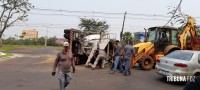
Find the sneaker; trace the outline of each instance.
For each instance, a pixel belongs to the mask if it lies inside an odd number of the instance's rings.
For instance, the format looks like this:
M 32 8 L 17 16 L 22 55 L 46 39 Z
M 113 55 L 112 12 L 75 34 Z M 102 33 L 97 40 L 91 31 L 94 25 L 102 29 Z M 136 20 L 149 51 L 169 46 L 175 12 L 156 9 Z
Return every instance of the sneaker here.
M 114 74 L 115 72 L 113 69 L 110 73 L 110 74 Z
M 130 75 L 129 71 L 128 73 L 123 73 L 124 76 L 129 76 Z

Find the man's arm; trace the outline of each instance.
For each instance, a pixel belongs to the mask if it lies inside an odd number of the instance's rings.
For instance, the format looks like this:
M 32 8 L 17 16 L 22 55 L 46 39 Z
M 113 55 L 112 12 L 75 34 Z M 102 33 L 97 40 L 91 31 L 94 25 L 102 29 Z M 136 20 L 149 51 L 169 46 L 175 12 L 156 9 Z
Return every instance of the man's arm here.
M 126 47 L 125 45 L 123 49 L 122 47 L 122 55 L 125 55 Z
M 72 57 L 71 60 L 71 65 L 74 69 L 75 66 L 74 57 Z
M 134 48 L 132 48 L 133 52 L 133 57 L 135 57 L 135 52 Z

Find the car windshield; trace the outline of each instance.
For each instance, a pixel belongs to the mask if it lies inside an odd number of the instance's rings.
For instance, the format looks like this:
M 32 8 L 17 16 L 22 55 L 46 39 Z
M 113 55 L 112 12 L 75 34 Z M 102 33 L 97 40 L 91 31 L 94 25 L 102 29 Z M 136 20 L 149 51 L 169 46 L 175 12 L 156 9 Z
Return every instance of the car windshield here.
M 190 61 L 191 57 L 192 59 L 193 53 L 188 52 L 176 51 L 175 51 L 165 56 L 166 57 L 177 59 L 181 60 Z

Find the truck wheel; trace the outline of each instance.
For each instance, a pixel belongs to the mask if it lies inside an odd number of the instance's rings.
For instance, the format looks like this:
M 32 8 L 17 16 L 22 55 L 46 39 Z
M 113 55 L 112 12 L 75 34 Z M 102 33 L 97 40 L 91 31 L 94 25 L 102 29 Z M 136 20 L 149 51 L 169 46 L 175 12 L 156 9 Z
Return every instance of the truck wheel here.
M 151 70 L 153 68 L 154 64 L 153 58 L 149 56 L 145 57 L 144 57 L 139 65 L 142 65 L 140 67 L 144 70 Z

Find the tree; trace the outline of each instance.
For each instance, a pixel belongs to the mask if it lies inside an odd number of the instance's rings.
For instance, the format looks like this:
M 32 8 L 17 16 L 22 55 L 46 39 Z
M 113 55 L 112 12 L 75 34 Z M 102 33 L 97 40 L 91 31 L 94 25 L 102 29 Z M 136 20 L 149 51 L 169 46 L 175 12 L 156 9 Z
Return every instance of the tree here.
M 31 7 L 32 9 L 33 7 L 29 1 L 27 0 L 0 0 L 0 6 L 1 10 L 0 19 L 1 28 L 0 33 L 0 47 L 2 44 L 2 36 L 4 32 L 7 28 L 11 26 L 17 21 L 24 21 L 28 20 L 26 19 L 28 15 L 27 14 L 28 10 L 29 12 Z
M 102 31 L 106 32 L 106 31 L 109 27 L 109 26 L 106 21 L 100 21 L 97 19 L 92 19 L 80 18 L 80 22 L 79 27 L 85 31 L 93 32 L 98 33 Z
M 30 39 L 29 40 L 29 44 L 32 45 L 37 45 L 37 40 L 34 38 Z
M 180 4 L 179 2 L 178 6 L 176 6 L 172 5 L 168 6 L 168 10 L 171 10 L 166 14 L 171 14 L 172 16 L 172 17 L 168 23 L 166 24 L 171 23 L 171 26 L 174 26 L 174 24 L 185 24 L 187 22 L 187 18 L 190 17 L 188 15 L 183 13 L 181 10 L 181 6 L 182 0 L 180 0 Z
M 130 33 L 132 32 L 125 32 L 122 36 L 122 40 L 124 41 L 128 40 L 132 40 L 133 38 L 132 34 Z
M 122 39 L 121 44 L 123 48 L 126 44 L 126 42 L 124 41 L 131 40 L 132 41 L 133 40 L 133 36 L 132 36 L 131 32 L 124 32 L 126 33 L 122 34 Z
M 41 45 L 45 45 L 45 38 L 44 37 L 40 37 L 38 40 L 38 44 Z
M 47 41 L 47 45 L 50 46 L 56 46 L 57 45 L 56 40 L 56 36 L 52 37 L 50 37 Z

